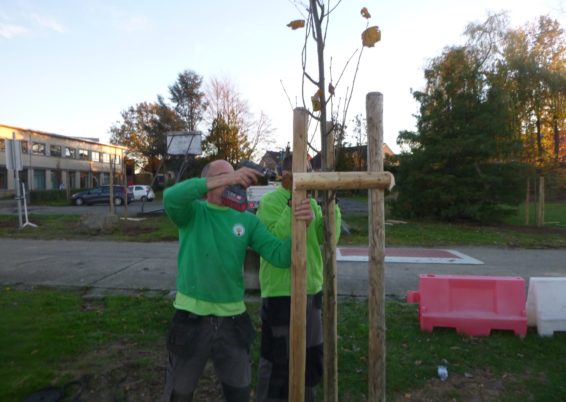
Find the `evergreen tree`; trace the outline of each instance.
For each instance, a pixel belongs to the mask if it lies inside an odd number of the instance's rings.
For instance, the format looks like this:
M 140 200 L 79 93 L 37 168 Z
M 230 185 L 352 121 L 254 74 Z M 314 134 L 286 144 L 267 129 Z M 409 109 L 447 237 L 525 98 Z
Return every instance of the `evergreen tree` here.
M 174 106 L 175 111 L 184 123 L 184 129 L 191 131 L 197 130 L 197 126 L 203 119 L 203 114 L 207 107 L 206 96 L 202 88 L 203 78 L 195 72 L 190 70 L 186 70 L 179 74 L 176 82 L 169 87 L 170 99 Z
M 397 140 L 400 145 L 408 146 L 411 152 L 401 154 L 399 158 L 400 164 L 397 171 L 397 183 L 398 197 L 393 204 L 393 211 L 403 216 L 439 218 L 445 220 L 467 220 L 482 221 L 499 218 L 506 210 L 505 205 L 517 205 L 520 199 L 521 189 L 516 163 L 509 162 L 515 144 L 510 123 L 508 100 L 505 92 L 490 84 L 488 76 L 482 72 L 480 59 L 465 47 L 448 48 L 440 57 L 434 60 L 425 72 L 426 88 L 423 92 L 415 92 L 414 97 L 420 104 L 420 114 L 417 118 L 417 132 L 402 132 Z

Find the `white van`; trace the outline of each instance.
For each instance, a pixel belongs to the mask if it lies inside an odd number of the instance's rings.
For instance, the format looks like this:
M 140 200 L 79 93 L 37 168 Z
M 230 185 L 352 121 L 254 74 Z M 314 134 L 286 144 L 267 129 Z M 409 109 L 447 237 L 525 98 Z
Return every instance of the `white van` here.
M 130 185 L 128 187 L 129 191 L 133 193 L 134 201 L 151 201 L 155 198 L 155 194 L 151 186 L 147 185 Z

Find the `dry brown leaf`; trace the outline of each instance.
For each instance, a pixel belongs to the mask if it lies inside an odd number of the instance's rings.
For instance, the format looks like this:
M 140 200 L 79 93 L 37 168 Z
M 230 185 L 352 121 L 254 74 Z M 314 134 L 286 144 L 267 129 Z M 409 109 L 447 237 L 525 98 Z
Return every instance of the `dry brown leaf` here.
M 377 26 L 373 26 L 366 29 L 362 34 L 362 38 L 363 46 L 369 47 L 373 47 L 375 44 L 381 40 L 381 32 Z
M 312 96 L 311 98 L 312 108 L 313 106 L 313 111 L 316 112 L 321 110 L 321 106 L 320 99 L 318 96 Z
M 312 96 L 311 97 L 311 101 L 313 109 L 314 112 L 322 110 L 321 109 L 321 104 L 322 92 L 319 88 L 316 93 Z
M 334 95 L 335 93 L 335 87 L 331 84 L 333 83 L 329 83 L 328 87 L 328 91 L 330 95 Z
M 368 19 L 371 18 L 371 15 L 366 7 L 363 7 L 361 10 L 361 14 L 364 18 Z
M 294 20 L 287 24 L 288 27 L 292 28 L 292 30 L 295 30 L 300 28 L 304 28 L 305 24 L 305 20 Z

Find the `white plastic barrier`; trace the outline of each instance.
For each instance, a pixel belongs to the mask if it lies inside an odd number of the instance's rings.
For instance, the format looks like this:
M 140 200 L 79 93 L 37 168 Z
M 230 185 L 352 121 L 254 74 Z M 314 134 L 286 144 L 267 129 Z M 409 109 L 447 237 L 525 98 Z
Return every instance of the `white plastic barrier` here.
M 527 313 L 527 322 L 528 326 L 536 326 L 539 336 L 552 336 L 555 331 L 566 331 L 566 277 L 531 277 L 529 283 L 526 307 Z

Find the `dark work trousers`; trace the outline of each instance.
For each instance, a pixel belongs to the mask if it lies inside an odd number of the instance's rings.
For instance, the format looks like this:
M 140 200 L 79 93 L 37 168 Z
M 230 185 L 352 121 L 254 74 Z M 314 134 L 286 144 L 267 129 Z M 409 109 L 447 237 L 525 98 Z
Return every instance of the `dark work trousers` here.
M 222 385 L 224 395 L 226 402 L 248 402 L 251 376 L 249 349 L 255 335 L 255 330 L 247 312 L 241 315 L 230 317 L 204 316 L 198 316 L 182 310 L 176 310 L 167 338 L 167 347 L 169 354 L 166 383 L 163 399 L 168 402 L 190 402 L 208 359 L 212 359 L 216 374 Z
M 262 299 L 262 308 L 261 312 L 262 326 L 260 359 L 258 364 L 257 402 L 279 402 L 288 400 L 289 376 L 289 349 L 290 297 L 271 297 Z M 323 355 L 322 316 L 321 312 L 322 298 L 322 292 L 315 295 L 307 297 L 306 327 L 306 360 L 305 401 L 314 401 L 314 387 L 322 381 Z

